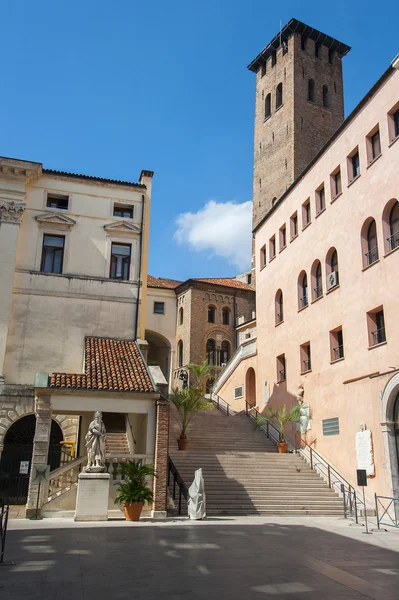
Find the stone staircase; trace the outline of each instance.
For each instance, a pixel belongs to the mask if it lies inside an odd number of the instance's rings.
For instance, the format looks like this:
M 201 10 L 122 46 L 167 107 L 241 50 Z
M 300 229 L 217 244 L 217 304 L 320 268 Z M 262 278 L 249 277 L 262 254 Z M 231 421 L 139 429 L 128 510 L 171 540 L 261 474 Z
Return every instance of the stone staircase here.
M 172 407 L 169 449 L 171 458 L 187 486 L 192 483 L 195 470 L 201 467 L 203 471 L 208 515 L 343 515 L 343 500 L 330 489 L 321 477 L 297 454 L 278 454 L 275 446 L 260 430 L 254 433 L 251 420 L 243 414 L 228 416 L 216 410 L 199 413 L 193 420 L 188 429 L 189 449 L 186 453 L 178 451 L 176 440 L 180 432 L 173 415 L 175 409 Z M 182 512 L 187 515 L 187 509 L 184 501 Z
M 119 456 L 126 454 L 127 455 L 131 454 L 130 451 L 126 432 L 108 433 L 107 431 L 106 446 L 106 453 Z

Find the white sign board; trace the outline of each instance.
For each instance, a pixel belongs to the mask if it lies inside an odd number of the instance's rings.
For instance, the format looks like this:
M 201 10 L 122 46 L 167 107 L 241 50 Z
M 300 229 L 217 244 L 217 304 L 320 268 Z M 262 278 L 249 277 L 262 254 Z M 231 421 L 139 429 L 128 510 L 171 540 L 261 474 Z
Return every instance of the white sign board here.
M 374 476 L 375 472 L 372 443 L 372 436 L 370 430 L 364 430 L 356 433 L 356 443 L 357 465 L 357 469 L 366 469 L 367 476 Z
M 29 468 L 30 462 L 28 461 L 20 461 L 19 474 L 28 474 L 29 472 Z

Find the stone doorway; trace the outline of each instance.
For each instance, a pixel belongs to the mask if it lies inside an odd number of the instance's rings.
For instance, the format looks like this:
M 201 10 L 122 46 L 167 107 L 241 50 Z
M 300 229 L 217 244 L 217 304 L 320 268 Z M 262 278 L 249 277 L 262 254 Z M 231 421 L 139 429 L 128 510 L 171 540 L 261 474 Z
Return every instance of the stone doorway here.
M 251 366 L 247 371 L 246 375 L 245 386 L 245 398 L 247 402 L 250 406 L 256 406 L 256 377 L 254 369 Z

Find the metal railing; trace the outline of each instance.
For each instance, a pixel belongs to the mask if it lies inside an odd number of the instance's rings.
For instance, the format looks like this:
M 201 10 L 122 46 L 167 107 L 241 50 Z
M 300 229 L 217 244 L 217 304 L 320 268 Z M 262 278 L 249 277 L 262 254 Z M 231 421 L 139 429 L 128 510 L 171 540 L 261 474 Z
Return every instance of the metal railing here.
M 303 370 L 302 372 L 310 371 L 311 369 L 311 360 L 309 359 L 307 359 L 302 361 L 303 366 Z
M 386 327 L 382 327 L 372 332 L 373 344 L 373 345 L 377 345 L 386 341 L 385 328 Z
M 307 294 L 301 297 L 300 298 L 300 303 L 302 308 L 306 306 L 308 306 L 308 296 Z
M 399 229 L 396 233 L 395 231 L 391 236 L 390 235 L 387 239 L 389 246 L 390 250 L 392 250 L 398 247 L 399 247 Z
M 280 312 L 278 314 L 277 312 L 276 319 L 276 323 L 278 324 L 282 322 L 283 320 L 283 314 L 284 313 Z
M 248 417 L 254 421 L 255 421 L 260 417 L 264 418 L 265 421 L 259 422 L 257 426 L 266 436 L 269 439 L 276 445 L 280 442 L 280 430 L 272 422 L 259 412 L 257 408 L 251 405 L 246 401 L 245 402 L 246 408 L 245 412 Z M 295 449 L 294 445 L 290 440 L 286 438 L 286 440 L 291 448 L 291 449 Z
M 344 345 L 340 345 L 335 348 L 333 348 L 334 360 L 337 360 L 344 357 L 343 346 Z
M 370 265 L 377 261 L 379 257 L 378 251 L 378 247 L 374 247 L 367 252 L 365 254 L 367 262 L 367 265 Z
M 211 393 L 209 397 L 210 401 L 214 402 L 216 406 L 220 411 L 228 416 L 233 416 L 238 413 L 224 400 L 216 394 L 215 393 Z
M 5 563 L 4 560 L 5 547 L 7 531 L 9 511 L 9 505 L 4 503 L 4 501 L 0 499 L 0 565 L 9 565 L 14 563 Z
M 379 496 L 375 493 L 375 507 L 376 511 L 377 525 L 378 529 L 381 529 L 381 525 L 390 527 L 399 528 L 399 498 Z
M 314 288 L 314 293 L 315 299 L 316 299 L 320 298 L 323 294 L 323 292 L 322 283 Z
M 179 473 L 170 456 L 168 456 L 168 477 L 167 484 L 169 489 L 171 485 L 171 477 L 173 477 L 172 497 L 175 502 L 176 499 L 176 486 L 178 489 L 178 515 L 182 515 L 182 497 L 188 502 L 188 489 L 182 478 Z
M 285 368 L 284 368 L 280 370 L 279 371 L 279 382 L 282 382 L 286 380 Z

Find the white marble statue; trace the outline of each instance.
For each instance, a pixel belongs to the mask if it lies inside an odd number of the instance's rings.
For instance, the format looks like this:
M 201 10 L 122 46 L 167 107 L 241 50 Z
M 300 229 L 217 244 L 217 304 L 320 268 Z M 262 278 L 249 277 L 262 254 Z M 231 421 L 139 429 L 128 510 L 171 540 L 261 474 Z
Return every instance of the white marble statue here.
M 87 451 L 88 460 L 87 465 L 84 469 L 85 472 L 90 473 L 100 473 L 106 471 L 105 463 L 106 443 L 105 445 L 106 436 L 106 432 L 104 424 L 102 420 L 102 413 L 98 411 L 94 414 L 94 419 L 90 424 L 85 439 L 85 443 Z
M 204 487 L 204 480 L 202 474 L 202 470 L 201 468 L 195 471 L 194 480 L 188 490 L 189 499 L 188 497 L 188 515 L 190 519 L 199 520 L 206 518 L 206 501 Z
M 304 388 L 301 382 L 298 387 L 297 396 L 297 401 L 300 406 L 300 416 L 299 423 L 297 423 L 297 431 L 304 433 L 311 429 L 310 422 L 310 405 L 305 403 L 304 402 Z

